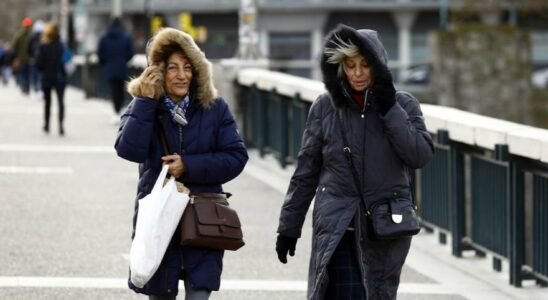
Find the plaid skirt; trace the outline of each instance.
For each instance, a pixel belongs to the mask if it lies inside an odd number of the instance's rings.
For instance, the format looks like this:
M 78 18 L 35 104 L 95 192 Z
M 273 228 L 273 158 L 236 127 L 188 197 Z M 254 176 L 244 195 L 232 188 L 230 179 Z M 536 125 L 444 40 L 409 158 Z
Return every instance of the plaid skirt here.
M 367 297 L 359 267 L 359 263 L 357 259 L 355 240 L 353 231 L 346 231 L 346 232 L 334 252 L 327 269 L 329 280 L 325 297 L 326 300 L 365 300 Z

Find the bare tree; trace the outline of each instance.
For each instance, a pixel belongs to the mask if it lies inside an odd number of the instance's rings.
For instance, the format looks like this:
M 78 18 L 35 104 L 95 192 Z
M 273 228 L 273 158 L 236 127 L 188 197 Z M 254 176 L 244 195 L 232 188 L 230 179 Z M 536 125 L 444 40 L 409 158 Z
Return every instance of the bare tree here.
M 0 28 L 0 40 L 6 41 L 10 41 L 21 26 L 21 22 L 26 17 L 37 18 L 44 17 L 37 14 L 40 10 L 39 7 L 45 7 L 53 2 L 57 2 L 58 0 L 51 1 L 29 0 L 2 0 L 0 11 L 0 18 L 2 25 Z

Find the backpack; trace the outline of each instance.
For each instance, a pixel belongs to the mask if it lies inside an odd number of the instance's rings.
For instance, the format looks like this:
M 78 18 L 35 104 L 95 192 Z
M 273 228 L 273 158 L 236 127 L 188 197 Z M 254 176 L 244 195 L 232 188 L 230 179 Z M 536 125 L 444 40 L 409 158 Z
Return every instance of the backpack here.
M 74 55 L 73 54 L 72 50 L 65 43 L 63 46 L 63 52 L 61 60 L 65 74 L 69 76 L 75 71 L 76 67 L 72 59 Z

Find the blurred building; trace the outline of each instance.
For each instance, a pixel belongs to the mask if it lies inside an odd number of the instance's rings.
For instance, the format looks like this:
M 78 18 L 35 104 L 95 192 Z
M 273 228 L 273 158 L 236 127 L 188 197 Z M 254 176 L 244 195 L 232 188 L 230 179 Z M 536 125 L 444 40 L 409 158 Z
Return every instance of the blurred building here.
M 255 0 L 256 10 L 257 47 L 259 55 L 272 60 L 271 68 L 302 76 L 318 78 L 317 60 L 323 43 L 323 36 L 337 24 L 342 23 L 359 28 L 370 28 L 379 31 L 389 54 L 389 64 L 396 73 L 413 65 L 426 63 L 428 59 L 427 36 L 430 31 L 438 29 L 445 24 L 448 15 L 443 5 L 456 5 L 455 1 L 447 0 Z M 150 32 L 161 26 L 169 26 L 193 31 L 202 48 L 211 59 L 229 58 L 234 56 L 238 49 L 240 0 L 70 0 L 71 21 L 70 26 L 77 36 L 76 41 L 85 45 L 85 52 L 94 52 L 98 38 L 107 27 L 111 14 L 122 13 L 126 30 L 133 33 L 136 49 L 142 52 Z M 512 23 L 532 32 L 534 67 L 548 66 L 548 18 L 539 14 L 526 15 L 509 5 L 498 10 L 494 16 L 492 10 L 484 16 L 486 22 Z M 47 1 L 41 13 L 52 13 L 59 10 L 55 1 Z M 86 37 L 77 35 L 86 31 Z

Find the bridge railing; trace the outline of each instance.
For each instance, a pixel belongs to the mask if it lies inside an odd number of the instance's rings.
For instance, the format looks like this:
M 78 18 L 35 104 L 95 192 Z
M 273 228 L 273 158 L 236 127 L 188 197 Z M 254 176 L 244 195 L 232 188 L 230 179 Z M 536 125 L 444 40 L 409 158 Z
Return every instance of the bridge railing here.
M 509 262 L 510 285 L 521 286 L 524 279 L 534 279 L 542 285 L 548 282 L 548 130 L 541 129 L 479 115 L 452 108 L 423 104 L 422 108 L 427 126 L 435 141 L 436 154 L 430 164 L 415 172 L 415 191 L 424 227 L 428 230 L 438 229 L 440 242 L 446 243 L 447 234 L 451 236 L 452 254 L 461 258 L 463 251 L 472 250 L 482 256 L 489 254 L 493 260 L 493 269 L 502 271 L 502 260 Z M 325 90 L 321 82 L 260 69 L 245 69 L 238 72 L 235 87 L 238 110 L 241 114 L 243 135 L 248 145 L 259 149 L 262 156 L 268 153 L 275 156 L 283 167 L 296 161 L 308 111 L 312 102 Z

